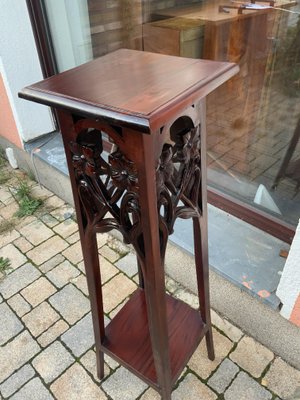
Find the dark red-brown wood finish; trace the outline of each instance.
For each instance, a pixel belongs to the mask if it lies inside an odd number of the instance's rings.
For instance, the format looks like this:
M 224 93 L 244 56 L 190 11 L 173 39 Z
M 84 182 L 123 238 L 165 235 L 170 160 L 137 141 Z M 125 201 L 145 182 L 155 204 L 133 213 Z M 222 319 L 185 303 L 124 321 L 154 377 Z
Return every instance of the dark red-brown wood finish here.
M 101 380 L 104 374 L 103 353 L 107 353 L 155 388 L 161 395 L 163 400 L 170 400 L 173 385 L 202 338 L 206 338 L 209 359 L 214 358 L 210 313 L 207 238 L 205 96 L 239 71 L 235 64 L 186 59 L 129 50 L 120 50 L 113 53 L 25 88 L 19 96 L 57 108 L 68 164 L 79 228 L 91 304 L 97 354 L 98 375 Z M 100 268 L 95 234 L 112 230 L 117 228 L 123 235 L 125 242 L 134 245 L 139 265 L 140 286 L 127 303 L 105 329 L 104 320 Z M 164 260 L 168 236 L 172 233 L 176 218 L 192 218 L 194 227 L 195 259 L 200 306 L 198 311 L 178 300 L 166 295 L 164 279 Z M 107 161 L 103 153 L 103 132 L 115 143 Z

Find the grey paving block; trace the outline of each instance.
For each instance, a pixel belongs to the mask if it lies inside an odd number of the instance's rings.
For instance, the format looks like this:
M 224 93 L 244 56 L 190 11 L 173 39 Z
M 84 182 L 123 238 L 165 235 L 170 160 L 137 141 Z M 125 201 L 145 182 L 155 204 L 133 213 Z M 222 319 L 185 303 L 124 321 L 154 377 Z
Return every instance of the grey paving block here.
M 68 284 L 61 290 L 52 296 L 49 301 L 53 307 L 61 313 L 68 323 L 73 324 L 83 317 L 90 309 L 90 303 L 88 299 L 76 288 L 72 284 Z
M 2 345 L 10 339 L 15 336 L 23 329 L 23 325 L 11 310 L 6 303 L 2 303 L 0 306 L 0 345 Z
M 17 293 L 6 302 L 12 307 L 12 308 L 19 317 L 21 317 L 31 310 L 31 306 L 30 305 L 21 295 Z
M 217 400 L 217 395 L 211 390 L 194 375 L 192 374 L 187 374 L 176 390 L 173 392 L 172 397 L 173 400 L 181 400 L 185 399 L 192 400 Z
M 0 382 L 1 382 L 8 378 L 13 372 L 21 367 L 37 353 L 40 351 L 40 347 L 27 331 L 24 331 L 11 341 L 4 346 L 0 348 L 0 358 L 1 362 L 0 375 Z
M 18 392 L 13 396 L 12 396 L 10 400 L 50 400 L 54 399 L 53 397 L 48 390 L 42 383 L 42 381 L 38 378 L 34 378 L 29 382 Z
M 136 254 L 130 253 L 124 257 L 119 260 L 115 265 L 126 274 L 130 277 L 133 277 L 138 271 Z
M 1 394 L 5 397 L 9 397 L 10 396 L 14 393 L 22 386 L 32 378 L 35 374 L 35 372 L 33 368 L 28 364 L 22 367 L 22 368 L 12 375 L 0 386 L 0 390 Z
M 84 368 L 77 363 L 75 363 L 61 376 L 51 385 L 51 390 L 55 396 L 56 400 L 106 400 L 107 398 L 101 389 L 93 381 Z
M 126 369 L 124 367 L 120 367 L 102 384 L 104 391 L 114 400 L 130 400 L 135 399 L 145 391 L 148 386 L 142 381 Z
M 272 394 L 261 386 L 252 378 L 244 372 L 240 372 L 237 377 L 226 391 L 224 396 L 225 400 L 268 400 L 272 400 Z
M 83 319 L 78 322 L 71 328 L 61 336 L 62 341 L 63 341 L 76 357 L 79 357 L 95 344 L 95 340 L 94 336 L 91 313 L 90 313 L 83 318 Z
M 50 383 L 72 364 L 74 361 L 74 359 L 68 351 L 64 347 L 60 342 L 56 341 L 48 347 L 35 358 L 32 363 L 33 366 L 46 383 Z
M 224 392 L 226 388 L 227 388 L 239 371 L 239 370 L 238 366 L 228 359 L 225 359 L 221 364 L 219 368 L 218 369 L 208 381 L 208 385 L 220 394 Z
M 5 299 L 10 297 L 28 285 L 36 279 L 41 275 L 39 271 L 31 264 L 27 263 L 10 274 L 2 281 L 0 283 L 0 292 Z

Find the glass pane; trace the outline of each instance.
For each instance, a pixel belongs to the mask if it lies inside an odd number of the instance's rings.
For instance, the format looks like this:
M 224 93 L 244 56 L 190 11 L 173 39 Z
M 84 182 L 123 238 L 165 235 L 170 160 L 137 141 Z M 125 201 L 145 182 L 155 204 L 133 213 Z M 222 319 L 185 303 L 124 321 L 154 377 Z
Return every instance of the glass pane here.
M 240 67 L 240 73 L 208 97 L 207 105 L 208 155 L 208 172 L 209 184 L 219 190 L 296 226 L 300 212 L 300 121 L 300 7 L 294 0 L 281 0 L 266 2 L 259 0 L 251 4 L 224 0 L 188 0 L 45 0 L 52 37 L 60 71 L 123 47 L 179 56 L 237 62 Z

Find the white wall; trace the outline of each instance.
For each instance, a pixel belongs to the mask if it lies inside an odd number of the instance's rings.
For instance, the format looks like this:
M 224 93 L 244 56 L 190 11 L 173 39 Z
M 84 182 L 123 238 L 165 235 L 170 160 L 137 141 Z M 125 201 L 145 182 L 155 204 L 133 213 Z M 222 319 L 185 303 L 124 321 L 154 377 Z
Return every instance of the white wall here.
M 283 272 L 277 291 L 277 295 L 280 299 L 283 304 L 283 306 L 281 310 L 281 314 L 286 318 L 291 320 L 291 316 L 294 309 L 296 303 L 299 298 L 300 294 L 300 220 L 294 239 L 292 243 L 286 263 Z M 300 309 L 298 317 L 294 315 L 292 322 L 295 322 L 296 319 L 300 321 Z
M 25 86 L 43 79 L 34 39 L 25 0 L 0 0 L 0 52 L 2 63 L 2 67 L 5 71 L 6 83 L 6 88 L 8 92 L 15 120 L 22 140 L 26 142 L 39 136 L 54 130 L 54 126 L 50 110 L 46 107 L 27 101 L 18 98 L 18 92 Z

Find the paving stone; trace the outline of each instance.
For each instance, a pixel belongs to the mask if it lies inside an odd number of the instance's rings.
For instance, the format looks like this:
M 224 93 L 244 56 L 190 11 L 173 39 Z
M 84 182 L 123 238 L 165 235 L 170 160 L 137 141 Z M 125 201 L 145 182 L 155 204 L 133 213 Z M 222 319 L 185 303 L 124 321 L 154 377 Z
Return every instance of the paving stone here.
M 158 392 L 151 388 L 149 388 L 142 396 L 140 399 L 141 400 L 161 400 L 161 396 L 158 393 Z
M 0 327 L 1 331 L 0 338 L 0 345 L 2 345 L 10 339 L 15 336 L 23 329 L 23 325 L 11 310 L 7 304 L 6 303 L 2 303 L 1 305 L 0 303 Z
M 129 371 L 123 367 L 120 367 L 111 375 L 103 382 L 102 386 L 105 392 L 114 400 L 130 400 L 135 399 L 143 393 L 147 389 L 147 385 L 140 379 L 134 375 Z
M 59 264 L 61 264 L 65 259 L 61 254 L 57 254 L 52 258 L 41 265 L 40 264 L 39 269 L 44 273 L 46 273 L 53 269 L 53 268 Z
M 3 299 L 1 295 L 0 296 L 0 303 L 2 303 Z
M 181 288 L 177 290 L 174 296 L 175 297 L 190 305 L 192 308 L 197 309 L 199 308 L 199 301 L 198 297 L 188 291 L 188 290 Z
M 17 369 L 21 367 L 37 353 L 39 352 L 40 348 L 39 346 L 31 336 L 28 331 L 23 331 L 15 338 L 4 346 L 0 348 L 0 358 L 1 362 L 0 375 L 0 383 L 6 379 Z
M 82 274 L 77 277 L 73 279 L 71 279 L 71 283 L 72 283 L 79 289 L 80 289 L 87 297 L 89 293 L 88 292 L 87 280 L 85 275 Z
M 129 299 L 125 298 L 122 303 L 121 303 L 114 309 L 109 314 L 109 318 L 112 319 L 115 317 L 124 306 L 127 302 L 128 300 Z
M 13 241 L 14 245 L 23 253 L 25 253 L 33 248 L 33 246 L 28 240 L 23 237 L 19 237 L 19 238 Z
M 103 285 L 106 282 L 118 273 L 119 273 L 119 271 L 114 265 L 104 258 L 105 257 L 100 256 L 100 261 L 101 279 Z
M 27 262 L 27 258 L 13 245 L 12 244 L 8 244 L 0 249 L 0 257 L 7 258 L 10 260 L 10 268 L 13 270 L 17 269 L 20 266 Z
M 263 382 L 267 387 L 269 389 L 284 399 L 289 398 L 297 400 L 300 398 L 300 372 L 294 368 L 290 366 L 280 358 L 276 358 L 274 362 L 268 372 L 264 378 Z M 293 396 L 297 392 L 297 397 Z
M 22 296 L 34 307 L 41 303 L 42 302 L 54 293 L 56 292 L 56 288 L 44 277 L 42 277 L 38 279 L 21 291 Z
M 89 350 L 85 355 L 81 357 L 80 361 L 81 363 L 85 368 L 87 370 L 92 374 L 94 379 L 99 382 L 100 382 L 97 375 L 97 368 L 96 355 L 95 351 L 91 350 Z M 110 371 L 110 370 L 106 363 L 104 365 L 104 375 L 105 377 L 109 375 Z
M 18 220 L 18 222 L 15 227 L 16 227 L 17 231 L 18 230 L 22 229 L 22 227 L 26 226 L 31 223 L 35 221 L 37 221 L 37 217 L 36 217 L 33 215 L 30 216 L 27 216 L 22 218 Z
M 15 202 L 13 202 L 2 208 L 0 210 L 0 214 L 4 219 L 9 220 L 13 218 L 15 213 L 18 211 L 19 207 L 17 203 Z
M 112 263 L 115 263 L 120 257 L 120 255 L 116 252 L 106 245 L 102 247 L 101 247 L 99 251 L 100 254 L 105 258 Z
M 10 396 L 14 393 L 22 386 L 32 378 L 35 374 L 35 372 L 33 368 L 28 364 L 24 366 L 12 375 L 0 386 L 0 390 L 1 394 L 5 397 L 9 397 Z
M 107 241 L 110 235 L 106 233 L 100 233 L 102 234 L 97 234 L 97 244 L 99 250 L 102 246 L 103 246 L 107 244 Z
M 61 290 L 52 296 L 49 300 L 55 309 L 56 308 L 69 324 L 73 324 L 83 317 L 90 309 L 90 303 L 88 299 L 76 288 L 71 284 L 69 284 Z
M 103 286 L 103 299 L 104 311 L 107 313 L 111 311 L 114 308 L 133 292 L 136 288 L 135 284 L 123 274 L 119 274 Z
M 78 229 L 78 224 L 73 220 L 69 218 L 53 228 L 54 231 L 58 234 L 64 238 L 66 238 L 70 236 L 75 233 Z
M 56 311 L 46 302 L 43 302 L 26 315 L 22 317 L 22 320 L 25 324 L 33 336 L 37 337 L 43 332 L 47 330 L 56 321 L 60 318 Z
M 38 278 L 41 274 L 31 263 L 27 263 L 11 273 L 2 281 L 0 283 L 0 292 L 5 299 L 9 298 L 18 292 Z
M 166 276 L 165 279 L 166 290 L 173 294 L 180 288 L 180 285 L 174 280 L 168 276 Z
M 77 264 L 77 268 L 84 274 L 86 274 L 84 263 L 84 261 L 82 261 Z
M 3 203 L 4 203 L 9 200 L 12 199 L 13 199 L 13 197 L 8 187 L 2 186 L 0 188 L 0 198 Z
M 226 390 L 224 397 L 225 400 L 270 400 L 272 399 L 272 394 L 257 383 L 254 379 L 250 377 L 244 372 L 240 372 L 229 388 Z
M 231 361 L 229 359 L 225 359 L 221 364 L 218 369 L 208 381 L 208 385 L 220 394 L 224 392 L 226 388 L 227 388 L 239 371 L 239 369 L 236 364 L 235 364 Z
M 45 200 L 50 197 L 53 196 L 53 193 L 48 190 L 44 187 L 43 187 L 38 184 L 37 185 L 31 188 L 31 195 L 36 198 L 40 199 Z
M 73 266 L 68 260 L 66 260 L 50 271 L 46 274 L 49 279 L 59 288 L 63 287 L 64 286 L 68 283 L 69 283 L 72 278 L 74 278 L 80 274 L 80 271 Z
M 62 253 L 71 263 L 76 264 L 80 262 L 83 258 L 81 246 L 80 242 L 77 242 L 72 245 L 66 250 Z
M 103 392 L 92 380 L 82 366 L 77 363 L 70 367 L 67 371 L 52 384 L 50 388 L 57 400 L 106 400 L 106 396 Z
M 264 370 L 274 357 L 273 353 L 265 347 L 260 344 L 253 339 L 249 337 L 244 337 L 238 344 L 237 348 L 235 350 L 230 356 L 231 360 L 238 364 L 238 365 L 251 374 L 254 378 L 259 378 Z
M 42 215 L 40 218 L 47 226 L 51 228 L 59 224 L 59 221 L 50 214 L 47 213 L 47 214 Z
M 50 400 L 54 399 L 53 397 L 43 384 L 41 380 L 40 379 L 36 377 L 29 382 L 18 392 L 13 396 L 12 395 L 11 400 Z
M 16 240 L 16 239 L 20 237 L 19 231 L 18 233 L 14 228 L 13 230 L 4 232 L 1 233 L 0 238 L 0 248 L 9 244 Z
M 243 334 L 243 332 L 228 321 L 226 319 L 222 318 L 213 310 L 211 310 L 211 314 L 212 324 L 218 328 L 220 330 L 233 341 L 237 342 L 242 338 Z
M 27 255 L 35 264 L 40 265 L 62 251 L 63 250 L 68 246 L 68 243 L 66 242 L 58 236 L 55 236 L 42 243 L 28 252 Z
M 68 237 L 65 238 L 67 239 L 65 239 L 68 243 L 73 244 L 78 241 L 80 240 L 79 232 L 75 232 L 75 233 Z
M 54 209 L 59 207 L 63 207 L 65 203 L 63 200 L 58 197 L 54 195 L 46 199 L 44 203 L 44 207 L 48 209 Z
M 64 347 L 60 342 L 56 341 L 36 356 L 32 362 L 33 366 L 46 383 L 50 383 L 71 365 L 74 361 L 74 359 L 68 351 Z
M 91 313 L 89 313 L 66 332 L 62 335 L 61 339 L 72 352 L 76 357 L 79 357 L 95 344 L 95 340 L 94 336 L 92 320 Z
M 69 326 L 64 320 L 61 319 L 58 321 L 46 331 L 37 339 L 39 343 L 42 347 L 46 347 L 47 346 L 55 340 L 63 333 L 67 330 L 68 330 Z
M 136 254 L 130 253 L 126 255 L 122 258 L 114 265 L 116 265 L 118 269 L 122 270 L 124 273 L 130 277 L 133 277 L 138 271 Z
M 19 232 L 25 237 L 35 246 L 36 246 L 48 239 L 52 236 L 54 235 L 53 231 L 46 226 L 42 221 L 38 220 L 35 221 L 19 229 Z
M 173 392 L 172 397 L 173 400 L 182 400 L 188 397 L 189 400 L 217 400 L 217 395 L 212 391 L 204 384 L 192 374 L 188 374 L 184 379 L 179 385 L 177 389 Z
M 117 369 L 116 368 L 120 366 L 120 364 L 116 361 L 110 357 L 105 354 L 104 356 L 104 360 L 107 365 L 113 370 Z
M 7 302 L 14 311 L 19 317 L 21 317 L 31 310 L 31 306 L 30 305 L 20 294 L 16 294 L 7 301 Z
M 188 364 L 190 368 L 198 374 L 202 379 L 207 379 L 210 375 L 218 366 L 227 355 L 232 348 L 233 344 L 228 338 L 213 329 L 213 334 L 215 350 L 215 354 L 216 356 L 214 362 L 208 359 L 205 340 L 202 341 L 198 347 L 190 360 Z
M 59 221 L 62 222 L 74 217 L 74 208 L 73 208 L 68 205 L 64 204 L 63 206 L 58 208 L 51 212 L 49 213 L 53 216 Z
M 123 243 L 124 242 L 117 239 L 117 238 L 111 235 L 108 235 L 107 241 L 107 245 L 113 250 L 119 254 L 119 255 L 123 256 L 129 253 L 130 249 L 127 245 Z

